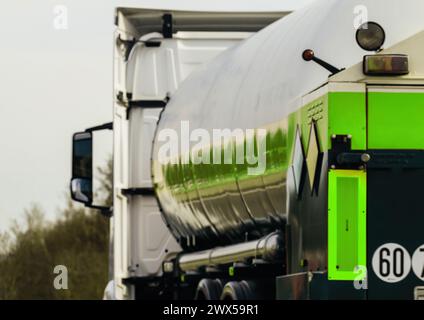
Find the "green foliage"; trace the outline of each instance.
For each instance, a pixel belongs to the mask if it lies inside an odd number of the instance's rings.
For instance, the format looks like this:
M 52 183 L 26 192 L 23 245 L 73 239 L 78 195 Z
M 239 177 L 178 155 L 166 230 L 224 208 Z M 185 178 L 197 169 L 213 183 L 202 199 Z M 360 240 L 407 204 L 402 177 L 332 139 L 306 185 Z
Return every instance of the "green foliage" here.
M 41 208 L 35 205 L 25 211 L 25 223 L 22 227 L 16 220 L 10 231 L 0 235 L 0 299 L 101 299 L 108 279 L 109 224 L 109 220 L 93 210 L 88 210 L 81 206 L 74 204 L 68 197 L 65 209 L 61 210 L 59 219 L 53 223 L 45 221 Z M 112 194 L 111 176 L 112 172 L 112 162 L 110 161 L 105 169 L 99 169 L 102 182 L 102 197 L 107 203 L 111 204 Z M 65 265 L 68 270 L 68 290 L 58 290 L 54 288 L 53 281 L 57 275 L 53 271 L 56 265 Z

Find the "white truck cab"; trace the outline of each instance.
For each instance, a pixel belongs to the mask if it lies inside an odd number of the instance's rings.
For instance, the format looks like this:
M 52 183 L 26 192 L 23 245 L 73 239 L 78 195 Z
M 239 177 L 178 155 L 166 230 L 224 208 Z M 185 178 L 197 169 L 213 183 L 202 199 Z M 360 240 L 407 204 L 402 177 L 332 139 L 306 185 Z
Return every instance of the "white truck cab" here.
M 184 79 L 213 58 L 289 12 L 197 12 L 118 8 L 116 12 L 116 22 L 114 68 L 114 118 L 113 122 L 114 138 L 114 199 L 111 232 L 113 243 L 113 268 L 114 296 L 118 299 L 132 299 L 138 296 L 134 285 L 146 278 L 161 278 L 163 269 L 163 262 L 177 255 L 182 249 L 167 228 L 161 216 L 160 209 L 154 196 L 151 175 L 151 148 L 157 122 L 163 109 L 168 101 Z

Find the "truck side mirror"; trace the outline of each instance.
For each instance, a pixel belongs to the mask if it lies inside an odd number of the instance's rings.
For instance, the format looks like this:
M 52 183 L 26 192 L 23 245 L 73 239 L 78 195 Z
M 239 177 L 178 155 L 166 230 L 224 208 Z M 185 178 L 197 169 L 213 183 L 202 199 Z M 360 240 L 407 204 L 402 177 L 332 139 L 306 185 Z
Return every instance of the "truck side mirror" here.
M 71 198 L 75 201 L 83 203 L 87 207 L 94 209 L 100 210 L 101 214 L 107 217 L 111 217 L 113 213 L 112 208 L 113 207 L 93 205 L 93 132 L 104 130 L 113 130 L 113 123 L 111 122 L 86 129 L 84 132 L 79 132 L 74 134 L 72 140 L 72 174 L 70 186 Z
M 87 205 L 91 205 L 93 200 L 93 155 L 92 132 L 80 132 L 73 135 L 72 158 L 72 168 L 71 191 L 71 198 L 76 201 L 83 203 Z

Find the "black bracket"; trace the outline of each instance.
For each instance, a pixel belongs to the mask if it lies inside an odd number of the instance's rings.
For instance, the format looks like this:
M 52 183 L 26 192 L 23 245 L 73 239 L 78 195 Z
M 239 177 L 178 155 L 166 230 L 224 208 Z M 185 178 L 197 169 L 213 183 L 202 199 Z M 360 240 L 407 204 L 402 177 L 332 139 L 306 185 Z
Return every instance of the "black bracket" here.
M 124 61 L 127 61 L 131 52 L 132 49 L 137 42 L 134 38 L 130 40 L 126 40 L 122 39 L 120 34 L 119 34 L 116 40 L 116 44 L 118 48 L 122 47 L 126 48 L 125 49 L 124 53 L 123 51 Z
M 171 14 L 167 13 L 169 14 L 164 14 L 162 17 L 163 22 L 162 29 L 162 33 L 164 38 L 172 38 L 173 36 L 173 21 L 172 14 Z
M 126 117 L 128 121 L 129 118 L 129 114 L 132 108 L 164 108 L 167 104 L 169 100 L 168 96 L 166 99 L 162 100 L 132 100 L 128 101 L 127 108 L 127 112 Z
M 333 135 L 331 138 L 332 146 L 331 150 L 336 153 L 347 152 L 351 151 L 351 141 L 352 137 L 349 135 Z
M 424 169 L 424 150 L 368 150 L 372 160 L 368 163 L 368 168 L 391 169 Z
M 330 168 L 335 169 L 364 169 L 367 163 L 371 158 L 369 154 L 363 151 L 359 150 L 351 150 L 351 146 L 352 138 L 350 135 L 334 135 L 331 137 L 332 147 L 329 153 L 329 164 Z
M 145 46 L 150 48 L 151 47 L 160 47 L 161 43 L 160 41 L 156 40 L 148 40 L 144 42 Z
M 121 194 L 125 196 L 130 196 L 139 195 L 150 196 L 155 195 L 154 190 L 153 188 L 130 188 L 126 189 L 121 189 Z

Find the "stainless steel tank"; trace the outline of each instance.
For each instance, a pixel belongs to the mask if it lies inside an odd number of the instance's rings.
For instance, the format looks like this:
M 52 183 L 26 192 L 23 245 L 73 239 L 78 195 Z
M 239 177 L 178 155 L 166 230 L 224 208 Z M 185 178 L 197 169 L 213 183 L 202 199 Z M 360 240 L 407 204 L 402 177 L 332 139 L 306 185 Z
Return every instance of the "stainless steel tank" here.
M 347 68 L 361 61 L 365 52 L 355 42 L 354 16 L 355 8 L 363 4 L 359 0 L 323 0 L 281 19 L 239 44 L 223 53 L 189 77 L 172 96 L 160 118 L 154 142 L 152 170 L 155 190 L 163 211 L 163 216 L 173 234 L 194 249 L 203 249 L 257 239 L 283 227 L 287 216 L 287 183 L 292 177 L 292 162 L 295 137 L 298 123 L 294 112 L 303 106 L 302 97 L 328 81 L 329 72 L 316 64 L 305 62 L 302 58 L 302 53 L 305 49 L 312 48 L 319 57 L 340 68 Z M 413 6 L 403 6 L 401 1 L 394 1 L 395 5 L 401 6 L 410 23 L 403 25 L 396 24 L 393 16 L 381 9 L 386 7 L 385 0 L 377 0 L 367 4 L 368 16 L 383 26 L 387 32 L 386 48 L 424 28 L 420 12 L 424 7 L 423 2 L 415 1 Z M 266 166 L 252 175 L 248 170 L 260 166 L 248 163 L 245 157 L 241 163 L 237 163 L 237 147 L 253 146 L 255 155 L 265 155 Z M 222 145 L 215 144 L 213 139 L 207 140 L 205 136 L 213 137 L 214 129 L 240 130 L 232 138 Z M 232 146 L 233 150 L 227 154 L 227 164 L 221 154 L 221 164 L 198 163 L 199 154 L 213 163 L 213 155 Z M 190 133 L 199 128 L 190 143 L 183 136 L 188 126 Z M 253 135 L 246 134 L 248 129 L 256 129 Z M 168 144 L 168 153 L 162 148 Z

